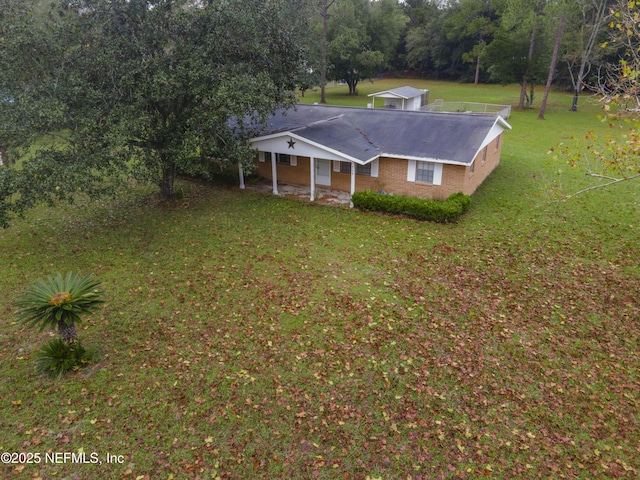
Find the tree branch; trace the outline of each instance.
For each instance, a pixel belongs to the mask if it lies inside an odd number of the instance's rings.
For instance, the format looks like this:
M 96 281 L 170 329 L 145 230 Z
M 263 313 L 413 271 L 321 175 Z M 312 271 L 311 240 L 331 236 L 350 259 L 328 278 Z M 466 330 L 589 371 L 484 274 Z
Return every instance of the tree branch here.
M 607 177 L 602 175 L 596 174 L 586 174 L 589 176 L 611 180 L 609 182 L 601 184 L 588 187 L 571 194 L 564 196 L 562 200 L 564 200 L 589 191 L 610 186 L 611 185 L 630 180 L 640 178 L 640 173 L 638 173 L 628 177 L 618 178 Z

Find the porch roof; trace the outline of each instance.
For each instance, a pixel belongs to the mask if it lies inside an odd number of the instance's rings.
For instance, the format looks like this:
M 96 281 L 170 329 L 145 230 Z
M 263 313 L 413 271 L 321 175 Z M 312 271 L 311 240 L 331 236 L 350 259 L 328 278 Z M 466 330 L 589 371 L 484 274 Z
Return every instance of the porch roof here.
M 297 105 L 294 109 L 276 111 L 268 120 L 266 127 L 254 135 L 250 143 L 256 148 L 263 139 L 292 135 L 352 159 L 359 163 L 367 163 L 381 156 L 388 156 L 466 165 L 471 163 L 480 149 L 490 141 L 489 136 L 495 136 L 511 126 L 502 117 L 453 113 L 440 113 L 314 105 Z M 286 142 L 283 147 L 286 154 Z

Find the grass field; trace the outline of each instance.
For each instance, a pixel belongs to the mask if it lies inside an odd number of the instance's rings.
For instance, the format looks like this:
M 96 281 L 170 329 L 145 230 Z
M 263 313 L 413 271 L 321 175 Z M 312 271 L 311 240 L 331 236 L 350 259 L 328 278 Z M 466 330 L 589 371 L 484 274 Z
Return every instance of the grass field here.
M 560 201 L 548 193 L 561 183 L 569 192 L 585 184 L 584 176 L 547 152 L 558 142 L 608 127 L 597 120 L 598 108 L 583 98 L 579 112 L 569 112 L 570 96 L 554 92 L 544 121 L 537 120 L 537 110 L 513 112 L 500 166 L 474 195 L 471 210 L 456 224 L 433 224 L 239 191 L 232 187 L 182 181 L 183 199 L 164 204 L 147 190 L 114 200 L 38 209 L 0 233 L 0 308 L 4 325 L 0 337 L 0 410 L 0 452 L 40 453 L 40 463 L 0 465 L 2 478 L 117 479 L 221 478 L 354 479 L 542 478 L 633 479 L 640 475 L 640 259 L 638 183 L 629 183 Z M 69 270 L 94 273 L 104 282 L 108 302 L 79 328 L 83 343 L 98 347 L 100 362 L 56 382 L 33 375 L 33 355 L 51 333 L 29 331 L 12 321 L 14 296 L 34 279 Z M 398 79 L 360 84 L 357 99 L 342 94 L 344 87 L 328 89 L 328 103 L 367 105 L 366 94 L 406 84 L 429 89 L 431 98 L 517 104 L 518 87 L 480 86 Z M 103 463 L 79 464 L 45 453 L 82 452 Z M 304 101 L 313 102 L 320 93 L 307 91 Z

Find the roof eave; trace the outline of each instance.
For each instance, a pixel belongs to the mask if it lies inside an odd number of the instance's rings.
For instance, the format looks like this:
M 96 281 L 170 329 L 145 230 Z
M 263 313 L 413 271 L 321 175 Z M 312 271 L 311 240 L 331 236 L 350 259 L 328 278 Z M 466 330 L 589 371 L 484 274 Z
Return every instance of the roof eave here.
M 361 160 L 339 151 L 331 148 L 289 131 L 285 131 L 253 138 L 248 141 L 252 148 L 254 143 L 284 137 L 289 137 L 308 144 L 314 147 L 332 154 L 348 162 L 353 162 L 360 165 L 364 165 L 370 162 L 379 156 L 378 154 L 366 160 Z
M 467 166 L 472 162 L 466 162 L 454 160 L 437 158 L 416 156 L 399 154 L 382 153 L 377 157 L 382 157 L 408 160 L 423 161 L 435 163 L 453 165 Z

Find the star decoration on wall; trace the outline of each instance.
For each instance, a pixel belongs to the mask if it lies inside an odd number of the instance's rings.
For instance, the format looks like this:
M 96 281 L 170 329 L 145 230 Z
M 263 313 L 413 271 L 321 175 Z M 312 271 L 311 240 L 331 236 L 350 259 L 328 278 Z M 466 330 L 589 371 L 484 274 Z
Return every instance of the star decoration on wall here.
M 294 149 L 294 146 L 296 142 L 291 139 L 287 141 L 288 145 L 288 148 Z

